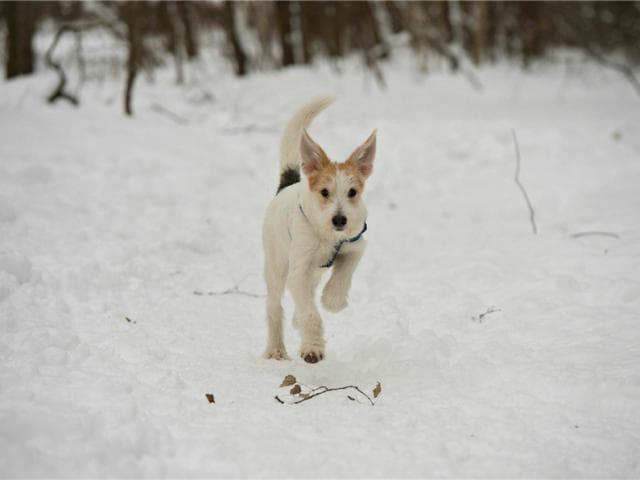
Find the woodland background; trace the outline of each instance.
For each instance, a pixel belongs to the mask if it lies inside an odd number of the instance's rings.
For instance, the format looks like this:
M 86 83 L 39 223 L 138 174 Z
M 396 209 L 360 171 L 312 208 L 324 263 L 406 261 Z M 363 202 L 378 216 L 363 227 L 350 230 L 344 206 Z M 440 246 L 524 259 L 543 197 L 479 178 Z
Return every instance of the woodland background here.
M 82 38 L 85 33 L 97 29 L 104 30 L 117 41 L 126 44 L 124 107 L 126 114 L 132 114 L 132 91 L 140 71 L 151 72 L 174 57 L 177 84 L 184 81 L 184 65 L 198 58 L 203 49 L 216 48 L 227 58 L 236 76 L 244 76 L 260 70 L 285 68 L 296 64 L 308 64 L 320 57 L 336 60 L 350 55 L 356 55 L 381 86 L 385 85 L 384 66 L 399 45 L 408 45 L 425 75 L 434 59 L 442 59 L 453 72 L 461 70 L 474 82 L 472 72 L 464 72 L 467 61 L 476 66 L 507 58 L 527 68 L 533 60 L 544 57 L 553 48 L 570 47 L 579 49 L 595 60 L 624 74 L 640 89 L 632 70 L 640 61 L 640 2 L 588 2 L 500 1 L 492 2 L 436 1 L 431 2 L 371 1 L 263 1 L 249 2 L 217 1 L 39 2 L 0 2 L 0 18 L 5 30 L 5 78 L 32 73 L 38 64 L 34 48 L 34 37 L 44 24 L 57 31 L 44 59 L 46 66 L 57 71 L 61 81 L 49 101 L 63 98 L 77 104 L 78 96 L 65 90 L 66 72 L 54 52 L 60 36 L 75 36 L 75 57 L 83 81 L 88 75 L 88 64 L 102 63 L 113 66 L 117 59 L 83 54 Z
M 0 80 L 0 478 L 31 478 L 640 478 L 640 160 L 640 2 L 84 2 L 0 2 L 0 60 L 7 78 Z M 277 191 L 280 136 L 292 113 L 312 97 L 331 93 L 337 100 L 310 125 L 310 133 L 333 160 L 344 159 L 377 128 L 376 164 L 364 192 L 368 213 L 367 250 L 354 276 L 347 309 L 337 314 L 322 311 L 327 346 L 325 360 L 310 366 L 299 357 L 300 336 L 292 325 L 293 301 L 285 294 L 285 341 L 291 361 L 264 360 L 266 332 L 261 230 L 265 209 Z M 327 393 L 296 404 L 310 390 Z M 285 376 L 294 375 L 297 385 L 280 387 Z

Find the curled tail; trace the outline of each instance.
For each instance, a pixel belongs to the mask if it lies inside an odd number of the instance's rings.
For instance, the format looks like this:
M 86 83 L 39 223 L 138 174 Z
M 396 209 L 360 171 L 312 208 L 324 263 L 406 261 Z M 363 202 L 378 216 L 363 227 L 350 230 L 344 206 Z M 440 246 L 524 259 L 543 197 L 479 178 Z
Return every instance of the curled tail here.
M 314 99 L 301 108 L 290 120 L 283 134 L 280 146 L 280 182 L 278 188 L 278 192 L 287 187 L 300 181 L 300 143 L 302 131 L 307 128 L 315 117 L 319 113 L 332 103 L 335 98 L 328 96 Z

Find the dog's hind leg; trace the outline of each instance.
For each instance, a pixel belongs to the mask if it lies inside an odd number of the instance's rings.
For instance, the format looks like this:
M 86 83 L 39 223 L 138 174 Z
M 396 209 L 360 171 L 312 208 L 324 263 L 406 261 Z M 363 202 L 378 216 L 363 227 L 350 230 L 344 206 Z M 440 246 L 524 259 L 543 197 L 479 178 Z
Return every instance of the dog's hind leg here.
M 286 273 L 275 271 L 267 266 L 265 277 L 267 286 L 267 299 L 266 303 L 267 311 L 268 335 L 268 342 L 264 357 L 279 360 L 288 359 L 283 336 L 283 318 L 284 314 L 281 302 L 284 291 L 286 279 Z
M 315 363 L 323 359 L 325 354 L 324 352 L 325 342 L 323 336 L 323 329 L 322 320 L 314 301 L 314 294 L 320 278 L 320 273 L 307 266 L 307 268 L 300 268 L 294 269 L 289 276 L 288 283 L 291 292 L 295 303 L 294 324 L 299 331 L 301 336 L 300 356 L 308 363 Z

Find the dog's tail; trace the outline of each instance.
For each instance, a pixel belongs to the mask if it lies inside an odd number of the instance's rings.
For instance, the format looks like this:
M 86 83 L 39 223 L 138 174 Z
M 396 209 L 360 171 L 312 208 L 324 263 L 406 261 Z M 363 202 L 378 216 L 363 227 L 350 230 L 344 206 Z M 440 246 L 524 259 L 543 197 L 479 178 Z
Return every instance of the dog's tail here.
M 280 146 L 280 182 L 278 188 L 278 192 L 287 187 L 300 181 L 300 144 L 302 131 L 307 128 L 315 117 L 323 110 L 333 102 L 334 98 L 330 96 L 324 96 L 312 100 L 299 110 L 290 120 L 284 132 Z

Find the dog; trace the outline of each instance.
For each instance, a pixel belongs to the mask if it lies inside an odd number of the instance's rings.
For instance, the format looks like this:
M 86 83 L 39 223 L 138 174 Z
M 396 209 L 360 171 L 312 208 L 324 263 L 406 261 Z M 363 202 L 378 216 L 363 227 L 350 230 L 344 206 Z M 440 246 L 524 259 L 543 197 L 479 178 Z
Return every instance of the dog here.
M 322 292 L 321 303 L 329 312 L 338 312 L 346 307 L 353 274 L 364 252 L 367 211 L 363 202 L 363 192 L 366 181 L 372 172 L 376 148 L 376 130 L 343 162 L 333 162 L 306 131 L 312 120 L 334 100 L 329 97 L 322 97 L 309 102 L 292 117 L 283 134 L 280 147 L 280 181 L 276 195 L 267 208 L 263 228 L 263 242 L 265 258 L 266 302 L 268 333 L 265 357 L 279 360 L 288 359 L 283 337 L 283 317 L 282 298 L 286 286 L 292 295 L 295 306 L 293 324 L 301 336 L 300 356 L 308 363 L 316 363 L 325 357 L 325 344 L 322 320 L 315 302 L 315 292 L 324 271 L 331 269 L 331 275 Z

